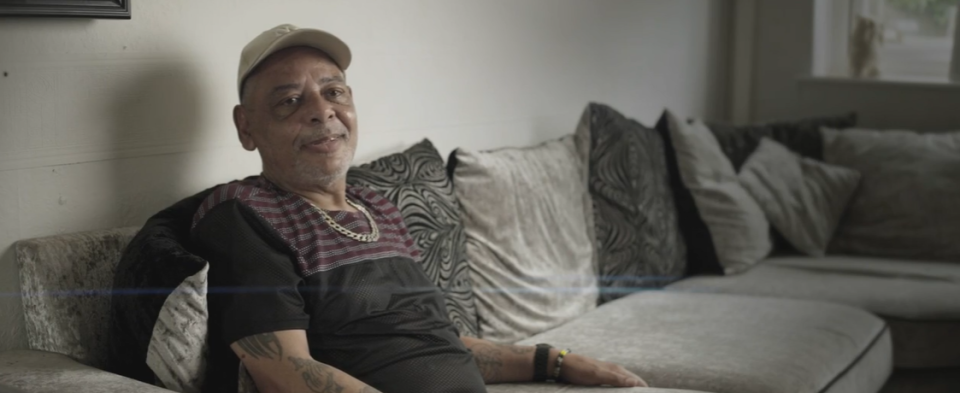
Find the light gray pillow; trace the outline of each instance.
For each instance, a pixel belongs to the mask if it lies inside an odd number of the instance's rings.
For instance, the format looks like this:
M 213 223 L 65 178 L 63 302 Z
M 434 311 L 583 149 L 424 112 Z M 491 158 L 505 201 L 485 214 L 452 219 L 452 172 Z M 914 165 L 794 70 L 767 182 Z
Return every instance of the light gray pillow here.
M 461 150 L 455 151 L 454 187 L 462 207 L 469 261 L 482 337 L 495 342 L 513 342 L 558 326 L 595 308 L 598 296 L 591 202 L 587 187 L 587 171 L 573 137 L 565 138 L 526 148 L 510 148 L 486 152 L 472 152 Z
M 209 263 L 197 273 L 186 278 L 167 298 L 163 304 L 153 330 L 147 352 L 146 362 L 163 387 L 179 392 L 189 393 L 200 392 L 204 381 L 208 343 L 208 305 L 206 296 L 208 287 L 208 275 Z
M 862 174 L 860 185 L 829 249 L 833 252 L 888 257 L 952 261 L 960 262 L 960 145 L 960 131 L 923 134 L 910 131 L 896 130 L 883 131 L 860 129 L 848 129 L 841 132 L 824 128 L 824 159 L 829 163 L 855 169 Z
M 758 147 L 747 159 L 738 176 L 741 184 L 758 203 L 770 222 L 797 251 L 813 256 L 823 256 L 843 213 L 859 183 L 860 175 L 857 171 L 827 164 L 808 158 L 803 158 L 782 145 L 768 138 L 762 138 Z
M 722 151 L 715 137 L 702 122 L 694 120 L 687 123 L 668 111 L 667 115 L 671 140 L 676 154 L 676 159 L 683 184 L 691 192 L 699 214 L 709 230 L 718 259 L 726 274 L 735 274 L 746 270 L 767 256 L 772 248 L 769 223 L 759 205 L 740 184 L 732 164 Z

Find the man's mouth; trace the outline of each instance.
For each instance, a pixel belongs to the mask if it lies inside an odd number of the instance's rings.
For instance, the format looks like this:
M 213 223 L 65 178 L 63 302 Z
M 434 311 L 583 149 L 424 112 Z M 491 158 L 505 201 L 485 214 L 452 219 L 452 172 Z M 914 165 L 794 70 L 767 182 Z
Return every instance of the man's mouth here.
M 326 154 L 336 152 L 345 140 L 346 135 L 340 134 L 336 135 L 331 135 L 322 137 L 303 145 L 303 148 L 313 152 Z

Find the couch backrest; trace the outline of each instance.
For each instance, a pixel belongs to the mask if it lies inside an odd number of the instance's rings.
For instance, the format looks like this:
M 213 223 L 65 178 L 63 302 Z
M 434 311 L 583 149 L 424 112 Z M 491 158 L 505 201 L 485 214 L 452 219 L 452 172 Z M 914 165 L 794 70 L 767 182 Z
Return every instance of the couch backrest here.
M 113 285 L 114 273 L 124 249 L 138 231 L 138 227 L 131 227 L 84 232 L 19 241 L 15 246 L 21 285 L 28 343 L 31 348 L 64 354 L 92 367 L 106 366 L 108 350 L 107 346 L 110 306 L 110 291 Z

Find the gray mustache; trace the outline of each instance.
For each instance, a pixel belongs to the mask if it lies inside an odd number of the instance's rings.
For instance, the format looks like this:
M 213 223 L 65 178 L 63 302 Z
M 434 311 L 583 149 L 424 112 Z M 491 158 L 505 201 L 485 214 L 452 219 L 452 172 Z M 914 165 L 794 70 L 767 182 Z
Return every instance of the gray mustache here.
M 324 129 L 312 131 L 307 134 L 300 135 L 297 140 L 298 145 L 305 145 L 324 139 L 335 137 L 345 136 L 349 134 L 348 130 L 344 129 Z

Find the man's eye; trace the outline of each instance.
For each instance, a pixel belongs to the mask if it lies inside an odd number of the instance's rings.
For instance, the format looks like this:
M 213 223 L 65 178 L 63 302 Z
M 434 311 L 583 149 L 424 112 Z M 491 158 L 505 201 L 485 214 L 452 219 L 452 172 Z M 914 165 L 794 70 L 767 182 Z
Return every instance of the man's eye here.
M 342 95 L 343 93 L 343 91 L 338 89 L 334 89 L 329 91 L 328 90 L 328 95 L 332 97 L 338 97 Z
M 301 98 L 297 97 L 290 97 L 281 102 L 282 105 L 295 105 L 299 103 Z

